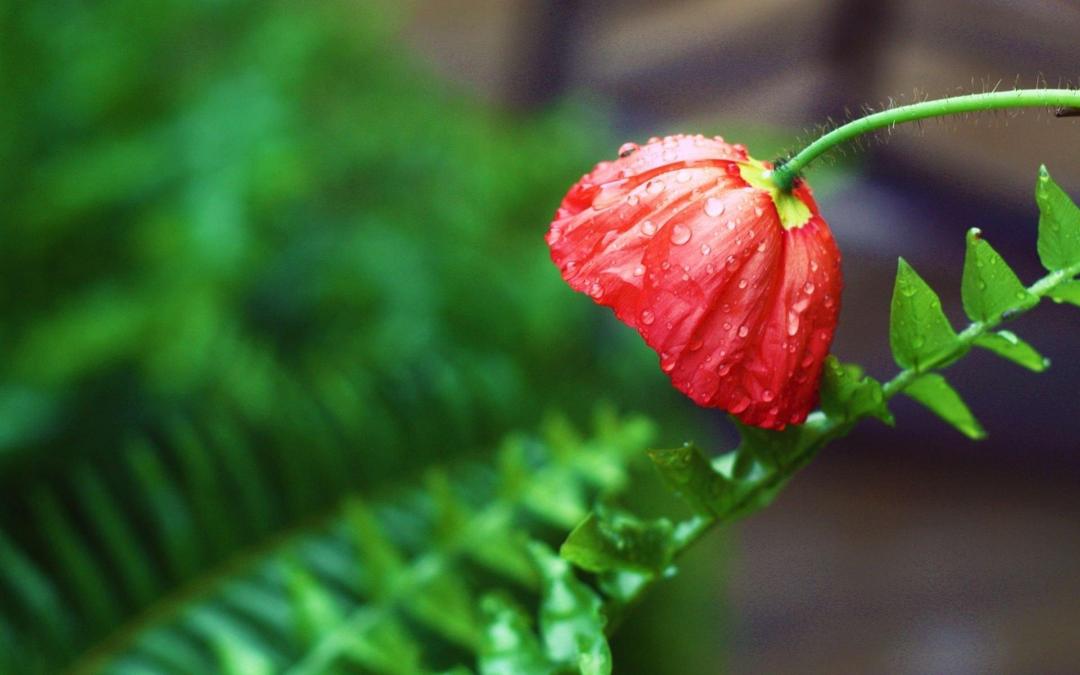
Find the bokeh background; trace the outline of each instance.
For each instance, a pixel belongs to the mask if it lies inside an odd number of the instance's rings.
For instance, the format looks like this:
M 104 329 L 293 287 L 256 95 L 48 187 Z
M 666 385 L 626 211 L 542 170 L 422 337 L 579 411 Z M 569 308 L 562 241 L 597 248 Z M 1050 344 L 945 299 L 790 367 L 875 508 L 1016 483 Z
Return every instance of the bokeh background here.
M 0 7 L 0 349 L 0 651 L 30 653 L 18 664 L 48 673 L 75 659 L 163 590 L 152 574 L 129 604 L 115 608 L 106 593 L 78 595 L 96 628 L 48 627 L 70 637 L 70 654 L 49 653 L 36 641 L 27 590 L 43 575 L 78 589 L 88 547 L 109 550 L 110 530 L 91 532 L 112 510 L 145 511 L 143 530 L 168 525 L 155 563 L 182 580 L 251 549 L 342 499 L 417 479 L 429 465 L 462 456 L 482 458 L 507 430 L 533 427 L 551 409 L 584 421 L 599 398 L 658 419 L 660 441 L 729 448 L 734 434 L 722 414 L 694 409 L 672 391 L 635 335 L 562 284 L 541 239 L 564 189 L 622 142 L 670 132 L 719 133 L 770 159 L 862 107 L 1007 86 L 1080 83 L 1080 6 L 1069 1 L 783 0 L 454 0 L 290 2 L 41 2 Z M 896 401 L 897 429 L 869 423 L 827 449 L 771 506 L 691 553 L 677 579 L 649 598 L 614 641 L 619 673 L 1073 673 L 1080 665 L 1080 317 L 1050 304 L 1016 327 L 1054 363 L 1040 376 L 975 353 L 948 372 L 991 436 L 971 443 L 913 404 Z M 1034 181 L 1041 162 L 1073 196 L 1080 196 L 1080 122 L 1032 111 L 929 123 L 871 139 L 813 170 L 809 177 L 844 254 L 847 285 L 835 354 L 885 378 L 893 371 L 887 345 L 887 307 L 897 255 L 907 258 L 941 294 L 948 314 L 960 324 L 959 277 L 966 228 L 977 225 L 1026 281 L 1036 278 Z M 201 527 L 219 516 L 201 490 L 212 483 L 258 523 L 239 536 Z

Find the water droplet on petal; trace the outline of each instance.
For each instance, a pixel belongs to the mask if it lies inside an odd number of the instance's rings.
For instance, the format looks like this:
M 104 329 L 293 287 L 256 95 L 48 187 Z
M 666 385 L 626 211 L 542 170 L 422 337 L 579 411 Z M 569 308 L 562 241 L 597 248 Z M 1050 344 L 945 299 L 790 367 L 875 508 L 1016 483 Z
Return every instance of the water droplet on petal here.
M 639 264 L 635 267 L 633 271 L 633 275 L 639 277 L 645 275 L 646 269 L 644 265 Z
M 648 193 L 656 195 L 664 191 L 665 189 L 665 185 L 663 181 L 659 179 L 653 179 L 647 183 L 646 190 Z
M 763 252 L 765 251 L 767 247 L 767 243 L 763 240 L 758 246 L 757 248 L 758 252 Z
M 702 255 L 707 256 L 711 252 L 711 248 L 706 244 L 702 244 L 700 248 Z
M 788 315 L 787 332 L 789 336 L 795 336 L 798 332 L 800 322 L 799 319 L 799 315 L 795 312 L 789 310 Z
M 764 213 L 764 209 L 760 207 L 755 207 L 755 214 L 758 218 L 762 217 Z
M 730 232 L 730 230 L 734 230 L 736 227 L 736 222 L 733 220 L 729 220 L 726 225 L 727 228 Z
M 666 271 L 670 268 L 670 263 L 669 261 L 665 261 L 661 263 L 661 268 Z
M 807 294 L 811 294 L 815 291 L 815 286 L 813 282 L 807 281 L 804 285 L 803 289 Z
M 676 173 L 676 181 L 679 183 L 686 183 L 690 181 L 692 177 L 692 173 L 687 169 L 683 169 Z
M 748 280 L 744 278 L 738 282 L 738 288 L 743 289 L 745 289 L 748 285 Z
M 680 223 L 673 226 L 672 228 L 670 237 L 673 244 L 677 246 L 685 244 L 691 239 L 692 233 L 689 227 Z
M 643 310 L 640 315 L 641 322 L 645 325 L 650 325 L 654 323 L 655 317 L 653 312 L 649 310 Z
M 762 400 L 765 402 L 770 402 L 774 400 L 775 394 L 771 390 L 767 389 L 762 392 Z
M 665 352 L 661 357 L 661 367 L 662 371 L 666 373 L 670 373 L 674 369 L 675 365 L 675 359 Z
M 638 150 L 639 146 L 635 143 L 631 142 L 627 142 L 620 147 L 618 151 L 618 155 L 621 159 L 629 156 Z
M 730 408 L 730 413 L 738 414 L 744 411 L 749 407 L 750 403 L 750 399 L 744 396 L 738 399 Z
M 706 201 L 704 208 L 706 214 L 711 217 L 718 217 L 724 213 L 725 209 L 725 205 L 722 200 L 714 197 L 710 197 Z
M 749 327 L 745 324 L 739 327 L 738 333 L 738 337 L 744 338 L 748 335 L 749 331 Z
M 636 194 L 632 194 L 627 197 L 627 203 L 631 206 L 636 206 L 639 202 L 639 198 Z
M 656 233 L 657 229 L 656 225 L 650 220 L 644 220 L 641 225 L 642 232 L 647 236 L 652 236 Z
M 811 271 L 815 272 L 818 271 L 819 267 L 818 263 L 816 261 L 812 260 L 811 259 L 810 264 Z

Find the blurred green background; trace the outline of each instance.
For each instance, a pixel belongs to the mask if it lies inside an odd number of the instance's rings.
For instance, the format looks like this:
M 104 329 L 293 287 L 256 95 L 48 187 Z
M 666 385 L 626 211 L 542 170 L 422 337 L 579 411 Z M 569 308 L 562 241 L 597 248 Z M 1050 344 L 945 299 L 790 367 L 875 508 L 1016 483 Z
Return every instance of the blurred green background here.
M 567 187 L 625 140 L 671 131 L 722 133 L 770 159 L 824 118 L 917 87 L 936 95 L 1041 71 L 1050 82 L 1073 76 L 1080 11 L 1054 2 L 787 1 L 386 0 L 161 2 L 42 0 L 0 8 L 0 673 L 171 673 L 224 672 L 409 672 L 419 652 L 429 668 L 468 663 L 468 631 L 437 609 L 471 602 L 454 583 L 428 588 L 370 635 L 355 624 L 392 573 L 390 547 L 420 561 L 461 501 L 475 511 L 510 499 L 534 515 L 514 523 L 553 543 L 598 490 L 623 486 L 621 473 L 647 442 L 669 446 L 690 438 L 722 450 L 733 437 L 721 415 L 692 409 L 669 385 L 636 335 L 566 288 L 548 257 L 542 234 Z M 1031 337 L 1056 363 L 1040 381 L 985 361 L 959 365 L 955 379 L 993 436 L 977 450 L 902 404 L 900 431 L 862 430 L 822 458 L 767 512 L 690 553 L 678 578 L 648 599 L 613 641 L 618 672 L 1070 672 L 1077 638 L 1075 555 L 1080 552 L 1076 318 L 1050 309 Z M 844 252 L 848 288 L 836 352 L 887 376 L 886 303 L 896 254 L 906 255 L 939 288 L 953 316 L 964 228 L 977 223 L 1029 279 L 1034 268 L 1031 186 L 1040 161 L 1076 196 L 1075 122 L 1005 118 L 984 125 L 937 125 L 858 154 L 859 170 L 847 164 L 817 169 L 812 180 Z M 479 589 L 492 583 L 476 566 L 455 566 L 450 574 Z M 661 422 L 614 421 L 599 401 Z M 516 574 L 510 544 L 491 553 Z
M 332 514 L 349 494 L 370 498 L 418 481 L 428 467 L 471 456 L 490 463 L 500 438 L 518 428 L 533 429 L 553 410 L 586 424 L 601 397 L 617 398 L 619 407 L 658 410 L 676 402 L 648 353 L 630 335 L 615 331 L 567 290 L 549 260 L 541 237 L 563 191 L 614 143 L 595 114 L 571 104 L 528 115 L 509 114 L 477 102 L 430 75 L 394 39 L 409 14 L 389 2 L 145 2 L 110 1 L 15 3 L 1 9 L 0 208 L 3 212 L 0 439 L 0 668 L 13 673 L 53 672 L 75 662 L 94 672 L 197 672 L 193 645 L 148 646 L 136 661 L 111 663 L 146 626 L 180 615 L 194 587 L 221 585 L 244 556 L 268 556 L 263 547 Z M 244 622 L 218 617 L 212 632 L 234 633 L 255 654 L 219 653 L 216 667 L 243 672 L 282 672 L 295 654 L 273 654 L 270 640 L 246 639 Z M 280 597 L 249 598 L 250 613 L 273 612 Z

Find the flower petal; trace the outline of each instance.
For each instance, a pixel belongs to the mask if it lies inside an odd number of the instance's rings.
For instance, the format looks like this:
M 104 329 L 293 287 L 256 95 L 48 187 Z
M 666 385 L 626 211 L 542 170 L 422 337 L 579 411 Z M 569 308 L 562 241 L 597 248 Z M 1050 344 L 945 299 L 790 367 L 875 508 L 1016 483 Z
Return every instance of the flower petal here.
M 835 329 L 840 291 L 839 253 L 808 188 L 803 183 L 793 193 L 808 206 L 812 216 L 804 226 L 784 229 L 769 191 L 748 185 L 740 169 L 752 161 L 741 147 L 702 137 L 679 136 L 621 148 L 619 159 L 599 165 L 567 193 L 547 236 L 553 259 L 571 287 L 614 309 L 619 319 L 636 328 L 660 357 L 661 366 L 675 386 L 701 405 L 727 409 L 746 423 L 775 429 L 803 420 L 815 403 L 821 368 Z

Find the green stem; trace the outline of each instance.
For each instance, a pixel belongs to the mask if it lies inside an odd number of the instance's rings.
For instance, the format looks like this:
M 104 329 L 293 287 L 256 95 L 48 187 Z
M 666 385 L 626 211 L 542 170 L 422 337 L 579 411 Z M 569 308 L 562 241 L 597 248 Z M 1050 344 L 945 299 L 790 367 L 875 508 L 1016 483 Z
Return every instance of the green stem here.
M 897 107 L 871 114 L 843 125 L 825 134 L 776 167 L 772 173 L 772 179 L 783 192 L 790 191 L 794 181 L 810 162 L 834 147 L 863 134 L 884 128 L 890 128 L 902 123 L 936 117 L 1001 109 L 1031 107 L 1054 107 L 1073 108 L 1080 107 L 1080 92 L 1068 89 L 1034 89 L 981 93 L 928 101 Z

